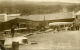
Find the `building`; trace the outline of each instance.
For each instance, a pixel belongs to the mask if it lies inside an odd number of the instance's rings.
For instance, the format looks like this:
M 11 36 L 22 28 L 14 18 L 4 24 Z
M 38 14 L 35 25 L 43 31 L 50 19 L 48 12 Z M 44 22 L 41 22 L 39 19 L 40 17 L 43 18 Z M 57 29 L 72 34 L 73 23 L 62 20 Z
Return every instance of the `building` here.
M 5 14 L 0 14 L 0 21 L 7 21 L 17 18 L 25 19 L 29 19 L 35 21 L 43 21 L 44 20 L 44 16 L 45 16 L 45 20 L 50 20 L 63 19 L 70 18 L 74 18 L 74 12 L 60 12 L 62 13 L 58 13 L 46 14 L 40 14 L 32 15 L 24 16 L 20 16 L 20 14 L 7 14 L 9 15 Z
M 45 16 L 45 20 L 50 20 L 63 19 L 70 18 L 74 18 L 74 12 L 61 12 L 63 13 L 58 13 L 46 14 L 40 14 L 34 15 L 22 16 L 22 18 L 34 20 L 32 21 L 43 21 L 44 20 L 44 16 Z
M 80 25 L 80 11 L 79 11 L 74 14 L 75 16 L 74 24 L 76 25 Z
M 80 20 L 80 11 L 79 11 L 74 14 L 76 18 L 76 15 Z
M 0 22 L 4 22 L 17 18 L 21 15 L 19 14 L 7 14 L 9 15 L 5 14 L 0 14 Z
M 8 14 L 7 17 L 7 21 L 17 18 L 21 17 L 20 16 L 20 14 Z
M 31 21 L 35 21 L 30 23 L 28 22 L 26 23 L 33 25 L 32 27 L 35 26 L 35 25 L 39 25 L 40 23 L 40 27 L 42 24 L 42 27 L 46 25 L 47 27 L 48 25 L 48 21 L 52 20 L 53 23 L 56 19 L 57 22 L 59 18 L 60 20 L 64 19 L 74 18 L 74 12 L 64 12 L 66 13 L 61 13 L 47 14 L 42 14 L 32 15 L 24 16 L 20 16 L 20 14 L 7 14 L 9 15 L 6 14 L 3 16 L 4 15 L 0 16 L 0 17 L 4 17 L 2 18 L 0 18 L 0 20 L 4 22 L 5 23 L 0 24 L 0 25 L 2 28 L 0 30 L 4 30 L 12 28 L 10 27 L 12 23 L 18 23 L 16 24 L 21 25 L 22 22 Z M 27 19 L 28 19 L 28 20 L 27 21 Z M 64 21 L 65 20 L 63 20 L 63 21 Z M 34 25 L 33 24 L 34 22 Z M 6 25 L 6 26 L 5 27 L 5 25 Z M 4 28 L 3 29 L 3 27 L 4 27 Z
M 0 22 L 4 22 L 7 21 L 7 14 L 0 14 Z

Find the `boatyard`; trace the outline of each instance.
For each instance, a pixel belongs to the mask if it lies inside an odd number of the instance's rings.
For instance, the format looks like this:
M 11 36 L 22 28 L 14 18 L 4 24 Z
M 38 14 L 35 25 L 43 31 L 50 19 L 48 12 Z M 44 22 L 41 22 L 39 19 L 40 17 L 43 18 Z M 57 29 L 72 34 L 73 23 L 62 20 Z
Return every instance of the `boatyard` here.
M 80 1 L 78 0 L 73 1 L 69 0 L 71 1 L 66 0 L 62 1 L 64 0 L 57 0 L 57 2 L 56 0 L 52 1 L 54 0 L 34 0 L 34 3 L 33 0 L 16 0 L 18 1 L 14 0 L 1 0 L 0 3 L 0 50 L 74 50 L 72 49 L 77 50 L 79 50 L 80 48 Z M 56 1 L 56 2 L 53 2 L 55 1 Z

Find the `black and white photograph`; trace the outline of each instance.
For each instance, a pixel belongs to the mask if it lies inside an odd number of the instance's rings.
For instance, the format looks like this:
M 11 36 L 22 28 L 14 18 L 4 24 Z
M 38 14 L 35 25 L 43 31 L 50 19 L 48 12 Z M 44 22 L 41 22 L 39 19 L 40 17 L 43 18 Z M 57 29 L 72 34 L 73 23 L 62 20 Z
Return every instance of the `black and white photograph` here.
M 0 50 L 80 50 L 80 0 L 0 0 Z

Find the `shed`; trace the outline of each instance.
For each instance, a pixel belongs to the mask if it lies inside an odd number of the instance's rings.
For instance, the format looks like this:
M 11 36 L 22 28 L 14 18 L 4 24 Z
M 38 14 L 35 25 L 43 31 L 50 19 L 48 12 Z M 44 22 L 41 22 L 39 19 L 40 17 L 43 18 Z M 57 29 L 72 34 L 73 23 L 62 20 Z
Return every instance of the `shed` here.
M 17 26 L 17 23 L 23 23 L 21 22 L 31 21 L 31 20 L 18 18 L 15 18 L 15 19 L 4 22 L 0 24 L 0 31 L 7 30 L 7 29 L 11 29 L 13 23 L 14 24 Z

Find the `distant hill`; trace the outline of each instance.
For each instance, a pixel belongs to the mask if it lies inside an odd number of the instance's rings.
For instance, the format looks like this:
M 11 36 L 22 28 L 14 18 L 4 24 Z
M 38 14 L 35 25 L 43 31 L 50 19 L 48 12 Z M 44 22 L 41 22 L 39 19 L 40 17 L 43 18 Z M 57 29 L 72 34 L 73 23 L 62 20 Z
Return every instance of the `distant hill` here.
M 67 5 L 65 6 L 70 5 L 77 4 L 75 3 L 71 3 L 59 2 L 39 2 L 35 4 L 42 5 L 59 5 L 57 4 L 64 6 L 62 5 Z
M 80 3 L 72 3 L 58 2 L 33 2 L 22 0 L 24 1 L 20 0 L 2 0 L 0 3 L 0 12 L 3 13 L 20 13 L 24 15 L 25 14 L 30 14 L 28 15 L 33 14 L 46 14 L 59 12 L 64 8 L 65 8 L 69 11 L 75 11 L 76 9 L 76 11 L 80 10 Z
M 48 5 L 46 6 L 51 5 L 57 5 L 58 4 L 64 6 L 62 5 L 67 5 L 65 6 L 69 5 L 80 4 L 78 3 L 72 3 L 60 2 L 34 2 L 21 0 L 14 0 L 16 1 L 12 0 L 2 0 L 1 3 L 9 3 L 16 4 L 14 3 L 19 4 L 31 4 L 44 5 Z

